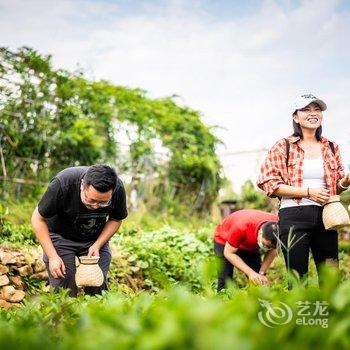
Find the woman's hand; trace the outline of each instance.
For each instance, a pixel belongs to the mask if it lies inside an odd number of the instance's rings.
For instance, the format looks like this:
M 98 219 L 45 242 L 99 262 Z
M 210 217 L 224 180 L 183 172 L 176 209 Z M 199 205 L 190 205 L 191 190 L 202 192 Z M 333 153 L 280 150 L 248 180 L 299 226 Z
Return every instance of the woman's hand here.
M 342 189 L 345 189 L 350 186 L 350 173 L 349 173 L 339 181 L 340 184 Z
M 329 197 L 330 197 L 329 190 L 324 188 L 309 188 L 309 199 L 318 203 L 323 204 L 328 201 Z

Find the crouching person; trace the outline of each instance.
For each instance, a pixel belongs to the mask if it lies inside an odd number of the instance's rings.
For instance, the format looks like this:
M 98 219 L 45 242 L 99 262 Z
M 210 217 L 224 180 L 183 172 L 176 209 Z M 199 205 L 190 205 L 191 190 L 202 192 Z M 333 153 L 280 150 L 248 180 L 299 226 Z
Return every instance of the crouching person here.
M 265 274 L 277 254 L 278 228 L 278 219 L 277 215 L 258 210 L 250 209 L 242 209 L 231 214 L 227 217 L 216 227 L 214 239 L 214 249 L 216 254 L 220 259 L 222 263 L 218 278 L 217 289 L 219 291 L 224 288 L 228 279 L 233 279 L 234 267 L 244 272 L 252 283 L 268 285 L 270 283 Z M 262 263 L 260 253 L 265 254 Z
M 108 241 L 118 230 L 123 219 L 127 217 L 126 198 L 123 184 L 117 175 L 114 169 L 106 165 L 94 165 L 89 167 L 73 167 L 65 169 L 56 175 L 51 181 L 47 189 L 33 213 L 32 218 L 32 225 L 37 238 L 44 251 L 44 261 L 48 271 L 50 284 L 56 292 L 60 288 L 69 288 L 71 296 L 77 296 L 77 287 L 75 281 L 75 256 L 100 256 L 99 264 L 104 276 L 104 281 L 101 287 L 86 287 L 85 292 L 92 295 L 100 294 L 107 289 L 106 279 L 111 259 L 111 254 Z

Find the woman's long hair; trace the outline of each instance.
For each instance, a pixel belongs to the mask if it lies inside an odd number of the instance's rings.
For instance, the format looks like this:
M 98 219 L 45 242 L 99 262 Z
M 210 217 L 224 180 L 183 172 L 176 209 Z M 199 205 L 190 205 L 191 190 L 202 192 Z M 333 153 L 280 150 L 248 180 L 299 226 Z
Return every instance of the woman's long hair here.
M 302 130 L 299 123 L 296 123 L 293 118 L 293 129 L 294 131 L 293 136 L 297 136 L 303 139 L 303 135 Z M 315 134 L 317 141 L 321 141 L 322 130 L 322 126 L 320 125 L 316 130 L 316 134 Z

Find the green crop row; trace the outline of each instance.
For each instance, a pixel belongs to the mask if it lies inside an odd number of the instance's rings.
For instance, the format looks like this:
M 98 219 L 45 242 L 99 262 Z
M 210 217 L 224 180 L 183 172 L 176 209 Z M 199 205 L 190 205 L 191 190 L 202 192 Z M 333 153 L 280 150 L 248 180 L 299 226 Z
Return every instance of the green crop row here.
M 347 349 L 350 342 L 350 281 L 337 285 L 337 278 L 329 271 L 325 278 L 328 282 L 322 290 L 312 287 L 307 289 L 299 287 L 291 291 L 277 290 L 260 286 L 252 286 L 239 290 L 232 287 L 224 293 L 216 295 L 209 289 L 203 293 L 195 294 L 183 286 L 173 286 L 157 294 L 152 294 L 144 291 L 134 296 L 112 292 L 99 297 L 80 296 L 76 299 L 70 298 L 64 293 L 56 295 L 49 294 L 27 302 L 24 307 L 7 311 L 0 311 L 0 348 L 9 350 L 26 349 L 44 350 L 55 349 L 93 350 L 98 349 L 108 350 L 117 349 L 201 349 L 257 349 L 261 350 L 274 348 L 283 349 Z
M 198 271 L 202 265 L 213 257 L 212 228 L 208 227 L 199 228 L 177 229 L 168 226 L 164 226 L 158 230 L 146 231 L 138 229 L 123 230 L 113 237 L 111 246 L 113 251 L 113 258 L 109 278 L 109 283 L 111 290 L 125 292 L 133 294 L 143 290 L 155 292 L 178 283 L 185 285 L 195 293 L 203 289 L 200 275 Z M 28 224 L 16 225 L 5 221 L 0 228 L 0 237 L 2 244 L 6 243 L 19 247 L 24 245 L 38 245 L 31 228 Z M 279 285 L 281 289 L 286 287 L 286 273 L 281 253 L 268 272 L 268 277 L 275 285 Z M 340 242 L 340 268 L 342 279 L 347 280 L 350 276 L 350 263 L 348 242 Z M 237 273 L 236 284 L 241 287 L 246 285 L 247 279 L 242 274 Z M 310 276 L 313 284 L 318 283 L 315 281 L 316 275 L 314 265 L 310 260 Z M 29 281 L 31 289 L 35 291 L 37 284 L 34 280 Z M 215 284 L 215 273 L 213 273 L 212 281 L 213 289 Z

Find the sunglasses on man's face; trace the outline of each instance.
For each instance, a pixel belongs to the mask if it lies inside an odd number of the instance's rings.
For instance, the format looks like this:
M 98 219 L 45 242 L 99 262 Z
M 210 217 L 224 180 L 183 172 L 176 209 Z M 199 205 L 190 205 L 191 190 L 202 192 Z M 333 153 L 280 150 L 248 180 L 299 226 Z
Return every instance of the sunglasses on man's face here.
M 86 190 L 83 186 L 82 191 L 84 198 L 84 204 L 90 206 L 96 206 L 102 208 L 109 206 L 111 203 L 112 199 L 108 200 L 110 201 L 103 202 L 93 201 L 88 198 L 86 194 Z

